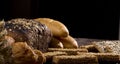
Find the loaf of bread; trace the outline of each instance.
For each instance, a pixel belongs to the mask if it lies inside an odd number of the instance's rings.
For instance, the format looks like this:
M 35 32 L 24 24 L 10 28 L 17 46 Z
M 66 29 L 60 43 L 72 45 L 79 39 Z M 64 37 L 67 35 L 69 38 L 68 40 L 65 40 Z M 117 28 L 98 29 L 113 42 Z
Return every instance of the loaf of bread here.
M 8 21 L 6 21 L 5 27 L 8 32 L 8 34 L 6 35 L 13 37 L 15 40 L 15 42 L 27 42 L 27 44 L 35 49 L 42 50 L 40 51 L 45 52 L 47 50 L 49 42 L 50 42 L 52 35 L 51 31 L 50 31 L 46 25 L 42 24 L 41 23 L 31 19 L 19 18 L 15 18 L 17 19 L 12 19 Z

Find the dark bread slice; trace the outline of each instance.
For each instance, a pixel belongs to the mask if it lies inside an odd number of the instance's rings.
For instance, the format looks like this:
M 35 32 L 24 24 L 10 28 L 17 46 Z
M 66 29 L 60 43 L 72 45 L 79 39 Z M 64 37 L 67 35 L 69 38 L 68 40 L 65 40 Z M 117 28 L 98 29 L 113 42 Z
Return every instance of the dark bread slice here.
M 86 55 L 95 55 L 98 59 L 99 62 L 116 62 L 114 63 L 120 62 L 120 54 L 108 53 L 84 53 Z M 82 55 L 83 53 L 78 53 L 78 55 Z
M 68 48 L 62 48 L 64 49 L 60 48 L 48 48 L 48 51 L 51 52 L 59 51 L 60 52 L 65 52 L 69 55 L 77 55 L 78 52 L 82 52 L 87 53 L 89 51 L 86 49 L 82 49 L 78 48 L 76 49 L 72 48 L 74 49 Z
M 58 56 L 54 56 L 53 59 L 53 64 L 98 64 L 98 60 L 96 56 L 92 55 L 87 55 L 81 54 L 83 55 L 72 55 L 68 56 L 66 55 Z
M 67 55 L 67 53 L 66 52 L 62 52 L 56 51 L 54 52 L 48 52 L 44 53 L 44 55 L 46 58 L 46 63 L 44 64 L 52 64 L 52 60 L 54 56 L 55 56 Z
M 94 47 L 96 46 L 92 45 L 88 44 L 90 45 L 83 45 L 78 47 L 82 49 L 87 49 L 89 53 L 90 52 L 97 52 L 95 53 L 100 52 Z

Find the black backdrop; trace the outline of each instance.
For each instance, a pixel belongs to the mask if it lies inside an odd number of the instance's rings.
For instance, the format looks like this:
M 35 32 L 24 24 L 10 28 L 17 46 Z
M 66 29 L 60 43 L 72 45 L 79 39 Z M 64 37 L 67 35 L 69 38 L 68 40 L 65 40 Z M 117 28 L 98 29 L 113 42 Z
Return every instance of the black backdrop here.
M 26 18 L 31 18 L 46 17 L 61 21 L 63 23 L 64 23 L 69 30 L 70 31 L 70 35 L 74 37 L 85 38 L 105 39 L 118 39 L 119 22 L 118 7 L 118 3 L 115 1 L 109 1 L 99 0 L 91 1 L 83 0 L 85 1 L 71 0 L 67 1 L 63 0 L 54 0 L 56 1 L 50 0 L 0 0 L 0 19 L 9 20 L 13 18 L 19 18 L 17 17 Z

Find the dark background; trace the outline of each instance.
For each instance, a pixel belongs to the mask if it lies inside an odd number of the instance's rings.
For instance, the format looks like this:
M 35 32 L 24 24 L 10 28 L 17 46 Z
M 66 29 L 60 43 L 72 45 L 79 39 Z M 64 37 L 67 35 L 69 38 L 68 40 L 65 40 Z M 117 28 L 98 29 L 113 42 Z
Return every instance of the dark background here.
M 69 30 L 71 36 L 78 38 L 86 38 L 103 39 L 110 39 L 114 40 L 118 39 L 119 31 L 119 17 L 118 2 L 116 1 L 111 1 L 97 0 L 91 1 L 83 0 L 85 1 L 73 0 L 66 1 L 64 0 L 45 0 L 0 0 L 0 17 L 1 21 L 3 19 L 7 21 L 13 18 L 33 18 L 46 17 L 61 21 L 63 23 L 64 23 Z

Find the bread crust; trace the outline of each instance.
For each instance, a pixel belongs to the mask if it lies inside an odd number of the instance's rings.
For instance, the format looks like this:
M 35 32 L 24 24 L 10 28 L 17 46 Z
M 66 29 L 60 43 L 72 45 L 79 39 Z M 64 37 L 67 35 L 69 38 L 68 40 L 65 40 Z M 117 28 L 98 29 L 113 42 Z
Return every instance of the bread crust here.
M 113 53 L 120 54 L 120 41 L 116 41 L 116 40 L 111 41 L 107 40 L 108 41 L 103 41 L 93 42 L 93 44 L 96 48 L 96 50 L 97 48 L 99 52 L 102 53 Z
M 14 19 L 12 19 L 8 21 L 6 21 L 5 27 L 8 33 L 7 35 L 13 37 L 15 40 L 15 42 L 27 42 L 28 45 L 34 48 L 43 51 L 41 52 L 46 52 L 46 51 L 48 47 L 48 45 L 51 39 L 52 35 L 51 31 L 49 30 L 47 26 L 40 23 L 32 19 L 18 18 Z
M 35 20 L 46 25 L 46 27 L 47 25 L 50 30 L 51 30 L 54 37 L 67 37 L 69 35 L 69 31 L 65 25 L 61 22 L 60 21 L 49 18 L 35 18 L 37 19 L 33 19 Z

